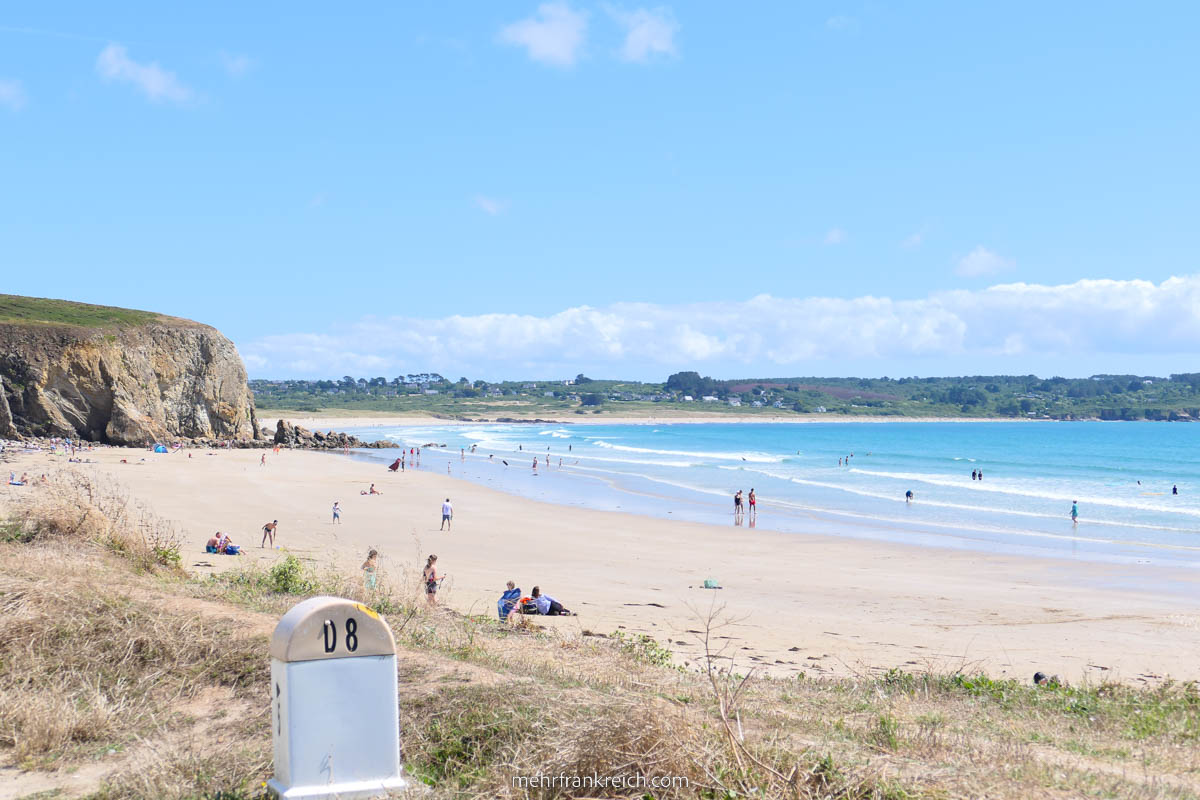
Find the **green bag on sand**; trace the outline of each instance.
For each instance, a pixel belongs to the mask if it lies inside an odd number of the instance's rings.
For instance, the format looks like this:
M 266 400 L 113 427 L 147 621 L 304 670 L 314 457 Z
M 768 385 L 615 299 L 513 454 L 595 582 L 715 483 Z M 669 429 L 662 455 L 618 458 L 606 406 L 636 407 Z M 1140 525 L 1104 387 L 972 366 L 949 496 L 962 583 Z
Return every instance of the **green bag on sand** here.
M 708 589 L 720 589 L 722 588 L 717 580 L 712 578 L 704 579 L 703 588 Z

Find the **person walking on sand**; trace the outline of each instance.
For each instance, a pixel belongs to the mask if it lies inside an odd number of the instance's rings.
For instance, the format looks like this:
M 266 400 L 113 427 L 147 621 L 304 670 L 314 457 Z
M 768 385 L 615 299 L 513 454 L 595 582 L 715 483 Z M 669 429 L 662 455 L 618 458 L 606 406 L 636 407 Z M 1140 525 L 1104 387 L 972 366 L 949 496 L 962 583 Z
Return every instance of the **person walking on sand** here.
M 1071 509 L 1070 514 L 1073 524 L 1077 524 L 1078 518 L 1078 506 L 1077 501 L 1073 500 Z
M 332 524 L 340 524 L 340 506 L 338 501 L 335 501 L 332 508 Z
M 277 520 L 273 520 L 272 522 L 268 523 L 263 526 L 263 539 L 261 544 L 260 542 L 260 549 L 263 548 L 269 539 L 272 546 L 274 546 L 274 537 L 277 527 Z
M 453 509 L 449 498 L 447 497 L 444 502 L 442 508 L 442 523 L 439 530 L 445 529 L 450 531 L 453 514 Z
M 425 594 L 428 606 L 436 608 L 437 602 L 436 596 L 441 578 L 438 575 L 436 569 L 437 556 L 432 554 L 428 558 L 422 574 L 422 578 L 425 585 Z
M 266 462 L 266 455 L 264 452 L 261 456 L 260 463 L 260 467 L 265 466 Z

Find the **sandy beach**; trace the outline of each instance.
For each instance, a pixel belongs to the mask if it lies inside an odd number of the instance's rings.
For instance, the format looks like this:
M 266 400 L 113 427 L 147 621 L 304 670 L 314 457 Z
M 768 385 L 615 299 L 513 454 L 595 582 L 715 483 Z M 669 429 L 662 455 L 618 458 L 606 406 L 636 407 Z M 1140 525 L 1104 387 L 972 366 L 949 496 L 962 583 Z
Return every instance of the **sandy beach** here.
M 36 474 L 67 468 L 87 470 L 121 487 L 180 528 L 186 569 L 196 573 L 233 568 L 242 560 L 275 561 L 284 551 L 260 549 L 261 526 L 274 518 L 280 521 L 276 544 L 320 567 L 357 570 L 369 546 L 379 548 L 386 577 L 412 584 L 428 553 L 436 553 L 447 579 L 440 599 L 455 610 L 492 615 L 506 580 L 512 579 L 527 593 L 536 583 L 579 616 L 542 620 L 562 636 L 624 631 L 646 633 L 671 646 L 681 661 L 694 666 L 700 652 L 696 634 L 714 603 L 726 624 L 718 632 L 726 654 L 745 667 L 755 664 L 775 674 L 856 673 L 887 669 L 985 670 L 994 675 L 1027 678 L 1039 669 L 1071 681 L 1200 679 L 1194 653 L 1200 633 L 1200 615 L 1181 592 L 1159 595 L 1122 588 L 1134 567 L 1004 556 L 840 538 L 831 523 L 814 520 L 812 532 L 802 535 L 694 523 L 543 504 L 469 483 L 428 468 L 398 474 L 340 454 L 298 451 L 243 450 L 156 455 L 140 450 L 99 449 L 87 455 L 95 464 L 68 465 L 63 455 L 15 453 L 7 468 Z M 203 543 L 216 530 L 227 531 L 248 553 L 243 559 L 204 554 Z M 1195 586 L 1193 571 L 1155 567 L 1157 579 Z M 441 502 L 448 496 L 456 508 L 452 532 L 439 532 Z M 331 524 L 331 505 L 340 500 L 343 524 Z M 720 580 L 721 590 L 701 589 L 706 577 Z M 374 481 L 382 496 L 360 495 Z M 2 486 L 0 491 L 10 496 L 21 488 Z

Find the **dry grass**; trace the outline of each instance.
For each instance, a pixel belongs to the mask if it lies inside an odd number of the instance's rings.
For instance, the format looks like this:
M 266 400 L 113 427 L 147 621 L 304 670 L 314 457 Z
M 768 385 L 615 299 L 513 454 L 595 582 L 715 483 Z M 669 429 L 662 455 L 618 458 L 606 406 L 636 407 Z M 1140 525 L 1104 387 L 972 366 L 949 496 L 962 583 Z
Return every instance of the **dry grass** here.
M 182 574 L 178 532 L 170 521 L 161 518 L 117 488 L 96 482 L 89 474 L 68 468 L 44 480 L 35 480 L 0 528 L 0 540 L 25 543 L 55 539 L 70 540 L 73 544 L 100 547 L 126 558 L 138 571 L 166 571 Z
M 0 577 L 0 745 L 15 763 L 48 765 L 63 757 L 125 745 L 135 736 L 148 736 L 171 726 L 176 705 L 215 685 L 231 692 L 266 680 L 267 670 L 262 657 L 266 644 L 265 636 L 243 636 L 232 618 L 209 618 L 130 596 L 127 589 L 88 579 L 97 575 L 70 575 L 66 565 L 69 555 L 44 551 L 36 556 L 22 555 L 23 566 L 38 566 L 42 574 L 16 574 L 9 568 Z M 15 557 L 9 544 L 3 556 L 5 562 Z

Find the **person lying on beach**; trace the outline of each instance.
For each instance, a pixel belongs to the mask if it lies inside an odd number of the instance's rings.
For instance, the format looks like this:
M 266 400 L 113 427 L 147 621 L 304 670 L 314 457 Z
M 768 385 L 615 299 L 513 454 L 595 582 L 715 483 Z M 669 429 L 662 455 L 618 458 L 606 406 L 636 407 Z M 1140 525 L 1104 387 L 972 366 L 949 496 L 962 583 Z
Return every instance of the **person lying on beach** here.
M 22 486 L 24 485 L 23 481 L 18 481 L 15 472 L 10 472 L 9 482 L 8 480 L 9 485 L 18 486 Z
M 570 615 L 573 614 L 554 598 L 548 595 L 542 594 L 538 586 L 534 586 L 531 593 L 539 614 L 546 615 Z

